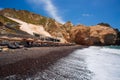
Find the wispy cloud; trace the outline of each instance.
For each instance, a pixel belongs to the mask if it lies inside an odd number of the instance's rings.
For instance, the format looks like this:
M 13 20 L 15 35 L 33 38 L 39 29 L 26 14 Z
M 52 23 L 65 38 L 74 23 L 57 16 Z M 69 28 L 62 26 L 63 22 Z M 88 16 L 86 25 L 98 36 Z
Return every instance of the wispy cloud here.
M 93 16 L 91 14 L 83 14 L 81 15 L 86 17 Z
M 53 4 L 52 0 L 30 0 L 32 1 L 28 0 L 29 1 L 33 3 L 33 5 L 36 5 L 37 7 L 41 7 L 41 4 L 43 4 L 44 8 L 50 16 L 56 20 L 57 21 L 61 23 L 65 23 L 65 22 L 62 18 L 59 13 L 59 11 L 55 5 Z

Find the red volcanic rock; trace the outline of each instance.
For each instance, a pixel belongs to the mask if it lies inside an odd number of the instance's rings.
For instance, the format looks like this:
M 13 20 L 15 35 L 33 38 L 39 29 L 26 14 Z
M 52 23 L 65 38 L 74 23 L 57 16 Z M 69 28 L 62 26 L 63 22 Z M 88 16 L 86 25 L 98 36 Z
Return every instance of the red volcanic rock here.
M 104 45 L 110 45 L 114 44 L 117 37 L 117 33 L 116 32 L 113 28 L 104 26 L 96 25 L 98 26 L 94 26 L 90 27 L 90 36 L 93 43 L 93 45 L 98 45 L 96 44 L 101 45 L 101 44 Z
M 115 41 L 117 37 L 117 34 L 115 30 L 110 27 L 102 26 L 98 25 L 89 27 L 87 27 L 83 25 L 79 25 L 75 27 L 71 30 L 71 35 L 70 35 L 73 42 L 78 43 L 76 44 L 87 45 L 110 45 L 115 44 Z
M 90 37 L 90 28 L 82 25 L 79 25 L 75 27 L 71 30 L 71 34 L 70 34 L 72 41 L 78 44 L 85 45 L 90 45 L 91 44 Z

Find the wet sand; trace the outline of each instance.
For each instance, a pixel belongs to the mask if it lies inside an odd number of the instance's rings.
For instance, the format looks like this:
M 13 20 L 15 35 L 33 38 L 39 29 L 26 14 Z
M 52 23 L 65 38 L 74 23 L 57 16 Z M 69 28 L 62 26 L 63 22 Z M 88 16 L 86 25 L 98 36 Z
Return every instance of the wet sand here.
M 55 63 L 55 62 L 61 58 L 66 56 L 73 52 L 73 51 L 77 49 L 83 48 L 86 46 L 63 46 L 59 47 L 40 47 L 30 48 L 22 49 L 10 50 L 6 52 L 0 52 L 0 77 L 5 77 L 11 75 L 34 75 L 37 71 L 41 71 L 46 69 L 51 65 Z

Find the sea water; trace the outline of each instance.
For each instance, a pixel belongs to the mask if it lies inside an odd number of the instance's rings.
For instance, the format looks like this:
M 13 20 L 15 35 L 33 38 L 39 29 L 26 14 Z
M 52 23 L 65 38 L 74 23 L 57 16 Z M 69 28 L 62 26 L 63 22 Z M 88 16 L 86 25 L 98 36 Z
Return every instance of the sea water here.
M 77 53 L 82 53 L 86 55 L 88 57 L 85 59 L 87 64 L 88 69 L 94 73 L 94 75 L 92 79 L 93 80 L 120 80 L 120 47 L 118 46 L 113 47 L 115 46 L 108 46 L 106 47 L 91 47 L 87 49 L 77 51 L 79 52 Z
M 47 69 L 41 72 L 39 71 L 34 75 L 26 78 L 26 80 L 120 80 L 120 51 L 119 46 L 115 46 L 98 47 L 92 46 L 92 47 L 81 49 L 79 49 L 75 51 L 66 57 L 62 58 L 55 63 Z M 9 77 L 5 77 L 7 78 L 11 78 L 10 75 Z M 15 79 L 13 76 L 12 79 Z M 115 48 L 116 47 L 118 48 Z

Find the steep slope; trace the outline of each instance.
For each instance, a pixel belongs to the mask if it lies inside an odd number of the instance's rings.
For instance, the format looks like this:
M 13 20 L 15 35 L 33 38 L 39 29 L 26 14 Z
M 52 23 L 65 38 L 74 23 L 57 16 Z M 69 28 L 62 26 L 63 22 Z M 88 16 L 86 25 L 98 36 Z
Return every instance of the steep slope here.
M 18 10 L 7 8 L 0 11 L 1 16 L 2 15 L 10 17 L 16 18 L 28 23 L 37 24 L 44 24 L 45 23 L 47 18 L 33 13 L 25 10 Z
M 12 20 L 20 24 L 20 30 L 24 31 L 32 35 L 34 35 L 34 33 L 46 36 L 51 37 L 51 35 L 47 32 L 44 30 L 43 26 L 39 25 L 34 25 L 29 23 L 29 24 L 20 20 L 14 18 L 8 17 L 6 18 L 10 18 L 8 19 Z
M 7 18 L 2 15 L 0 15 L 0 22 L 4 24 L 10 23 L 13 24 L 18 25 L 18 23 Z
M 56 38 L 61 39 L 62 42 L 71 42 L 84 45 L 110 45 L 115 44 L 115 40 L 117 45 L 120 41 L 119 32 L 112 28 L 109 24 L 105 23 L 100 23 L 94 26 L 90 26 L 80 25 L 75 26 L 69 21 L 64 24 L 62 24 L 51 18 L 45 17 L 25 10 L 18 10 L 6 8 L 7 9 L 0 10 L 0 34 L 7 33 L 7 34 L 11 33 L 13 34 L 17 34 L 22 35 L 20 34 L 30 35 L 34 36 L 34 33 Z M 5 27 L 5 31 L 4 29 Z
M 19 23 L 16 22 L 7 18 L 2 15 L 0 15 L 0 25 L 1 23 L 0 28 L 0 35 L 29 35 L 29 34 L 19 29 L 20 28 Z
M 68 27 L 66 27 L 62 24 L 58 22 L 51 18 L 45 17 L 31 12 L 24 10 L 18 10 L 6 8 L 7 9 L 4 9 L 0 11 L 0 15 L 1 15 L 13 18 L 18 19 L 31 25 L 31 26 L 36 25 L 42 25 L 46 32 L 47 32 L 52 36 L 58 38 L 59 38 L 65 41 L 65 38 L 67 41 L 69 37 L 68 33 L 69 34 L 66 28 Z

